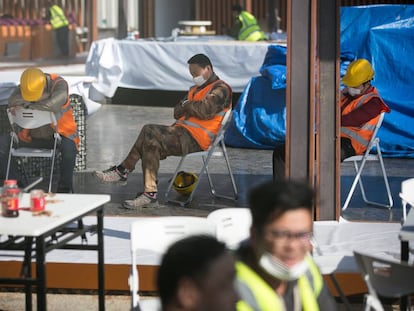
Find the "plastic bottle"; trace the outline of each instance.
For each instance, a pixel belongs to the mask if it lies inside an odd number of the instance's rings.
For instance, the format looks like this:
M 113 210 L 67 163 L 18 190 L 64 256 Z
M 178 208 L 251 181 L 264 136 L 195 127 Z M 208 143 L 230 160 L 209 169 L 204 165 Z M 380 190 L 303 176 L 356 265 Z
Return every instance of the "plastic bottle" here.
M 2 209 L 2 216 L 5 217 L 18 217 L 19 215 L 19 201 L 20 191 L 17 185 L 17 181 L 15 180 L 6 180 L 4 181 L 3 190 L 1 195 Z

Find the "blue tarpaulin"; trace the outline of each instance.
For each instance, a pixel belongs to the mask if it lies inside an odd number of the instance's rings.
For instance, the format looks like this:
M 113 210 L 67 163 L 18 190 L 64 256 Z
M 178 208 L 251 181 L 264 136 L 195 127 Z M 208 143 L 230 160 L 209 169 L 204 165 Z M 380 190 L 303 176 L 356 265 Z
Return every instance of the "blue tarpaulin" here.
M 385 156 L 392 157 L 414 157 L 414 86 L 411 80 L 414 76 L 414 9 L 414 5 L 377 5 L 371 6 L 341 7 L 340 26 L 341 58 L 341 75 L 343 75 L 346 67 L 353 58 L 367 58 L 372 64 L 375 71 L 375 77 L 373 81 L 383 99 L 391 107 L 391 113 L 387 114 L 379 133 L 381 141 L 381 148 Z M 285 139 L 285 95 L 286 63 L 281 47 L 271 45 L 260 70 L 261 76 L 252 78 L 246 87 L 234 109 L 233 119 L 226 136 L 225 140 L 228 145 L 238 147 L 265 149 L 272 149 Z

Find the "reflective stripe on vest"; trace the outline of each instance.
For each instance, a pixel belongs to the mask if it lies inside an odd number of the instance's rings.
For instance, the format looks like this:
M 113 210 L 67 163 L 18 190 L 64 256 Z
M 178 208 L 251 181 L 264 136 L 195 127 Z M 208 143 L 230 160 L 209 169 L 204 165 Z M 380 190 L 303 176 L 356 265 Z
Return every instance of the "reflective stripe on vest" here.
M 251 14 L 246 11 L 242 11 L 240 15 L 239 16 L 240 21 L 242 22 L 242 26 L 239 32 L 238 38 L 239 40 L 252 41 L 257 41 L 263 39 L 264 39 L 264 35 L 261 30 L 259 24 L 258 26 L 257 21 L 255 17 Z
M 354 149 L 356 154 L 359 155 L 364 153 L 371 139 L 376 126 L 380 117 L 380 114 L 365 123 L 362 127 L 341 127 L 341 136 L 346 137 L 351 139 L 351 143 Z M 382 101 L 378 94 L 377 90 L 374 88 L 371 92 L 355 99 L 344 108 L 341 114 L 346 114 L 360 107 L 370 101 L 374 97 L 378 98 Z M 343 96 L 341 104 L 341 108 L 346 102 L 346 96 Z
M 280 298 L 270 286 L 255 272 L 248 266 L 241 261 L 236 262 L 237 280 L 237 287 L 239 291 L 239 296 L 244 299 L 237 303 L 237 311 L 258 310 L 266 311 L 269 310 L 284 310 L 284 306 Z
M 63 136 L 68 138 L 74 141 L 77 148 L 80 141 L 79 135 L 77 129 L 77 125 L 74 119 L 72 107 L 70 101 L 69 95 L 66 103 L 62 106 L 59 112 L 55 113 L 58 129 L 58 133 Z M 54 74 L 50 74 L 51 81 L 53 81 L 53 83 L 57 83 L 59 79 L 63 79 L 58 76 L 59 75 Z M 49 92 L 53 92 L 52 88 Z
M 264 311 L 277 310 L 277 311 L 285 309 L 284 304 L 281 299 L 273 289 L 255 272 L 250 267 L 239 261 L 236 263 L 237 279 L 237 283 L 239 294 L 243 299 L 237 303 L 237 311 L 250 311 L 257 310 Z M 323 287 L 323 279 L 316 265 L 310 256 L 307 256 L 306 259 L 309 265 L 309 271 L 298 279 L 298 284 L 303 310 L 308 311 L 318 311 L 319 309 L 317 299 Z
M 181 126 L 187 129 L 191 135 L 197 142 L 202 150 L 207 150 L 216 136 L 221 126 L 221 122 L 223 118 L 225 113 L 229 108 L 227 108 L 215 115 L 210 119 L 202 120 L 194 117 L 190 117 L 186 119 L 183 117 L 176 121 L 176 126 Z M 200 89 L 194 87 L 188 91 L 188 99 L 191 101 L 200 101 L 204 99 L 209 94 L 216 84 L 220 83 L 225 84 L 222 80 L 218 80 Z M 231 90 L 230 86 L 228 90 Z
M 51 18 L 50 19 L 50 23 L 53 29 L 62 28 L 60 27 L 66 26 L 69 24 L 68 20 L 67 20 L 63 11 L 59 6 L 55 5 L 54 5 L 50 7 Z

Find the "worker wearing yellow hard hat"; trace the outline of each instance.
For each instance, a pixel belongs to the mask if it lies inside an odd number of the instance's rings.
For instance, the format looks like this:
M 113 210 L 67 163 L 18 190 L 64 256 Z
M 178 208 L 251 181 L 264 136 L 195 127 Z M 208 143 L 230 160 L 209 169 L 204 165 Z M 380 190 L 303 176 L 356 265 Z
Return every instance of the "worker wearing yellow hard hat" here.
M 59 147 L 61 156 L 60 169 L 60 177 L 56 192 L 73 192 L 73 175 L 76 159 L 78 145 L 80 140 L 77 129 L 77 125 L 74 118 L 70 101 L 68 84 L 65 79 L 56 74 L 44 73 L 40 68 L 34 67 L 29 67 L 23 71 L 20 77 L 20 84 L 11 95 L 8 100 L 8 107 L 11 109 L 21 109 L 21 107 L 37 110 L 50 111 L 54 112 L 57 122 L 57 129 L 60 136 L 60 145 Z M 28 147 L 36 147 L 50 145 L 53 141 L 54 132 L 49 124 L 41 127 L 33 129 L 22 128 L 16 129 L 19 142 L 19 146 L 23 147 L 27 144 Z M 4 178 L 6 174 L 10 144 L 10 134 L 0 136 L 0 179 Z M 18 167 L 14 157 L 10 163 L 9 178 L 19 180 L 20 184 L 24 184 L 24 178 L 20 176 Z
M 20 80 L 20 84 L 21 94 L 23 98 L 27 101 L 31 102 L 38 101 L 41 97 L 43 93 L 46 83 L 46 77 L 42 70 L 38 68 L 29 68 L 22 73 Z
M 374 69 L 369 61 L 361 58 L 350 63 L 345 74 L 342 79 L 342 83 L 346 86 L 342 91 L 340 104 L 341 110 L 341 160 L 354 155 L 362 154 L 366 149 L 368 144 L 372 137 L 376 125 L 382 112 L 390 112 L 390 108 L 386 104 L 381 98 L 377 90 L 371 83 L 375 73 Z

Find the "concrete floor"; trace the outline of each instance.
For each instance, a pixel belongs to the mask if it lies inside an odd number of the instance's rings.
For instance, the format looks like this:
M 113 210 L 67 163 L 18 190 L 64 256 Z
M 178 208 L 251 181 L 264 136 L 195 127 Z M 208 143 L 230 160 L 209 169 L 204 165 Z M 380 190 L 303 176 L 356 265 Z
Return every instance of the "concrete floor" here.
M 111 203 L 106 206 L 106 215 L 126 215 L 131 216 L 154 215 L 195 215 L 204 216 L 213 210 L 222 207 L 247 206 L 247 200 L 249 189 L 262 182 L 272 179 L 272 151 L 268 150 L 244 149 L 228 147 L 228 151 L 233 171 L 239 191 L 239 199 L 235 201 L 214 198 L 209 192 L 207 180 L 203 178 L 193 203 L 184 209 L 174 204 L 165 204 L 163 197 L 172 173 L 176 167 L 179 158 L 175 157 L 168 158 L 162 161 L 159 172 L 159 192 L 162 209 L 137 211 L 126 211 L 120 207 L 123 200 L 133 198 L 143 187 L 141 167 L 139 162 L 135 171 L 129 176 L 127 185 L 107 184 L 97 183 L 94 177 L 93 171 L 107 168 L 112 165 L 119 164 L 125 157 L 143 125 L 147 123 L 164 124 L 169 125 L 172 121 L 172 108 L 164 107 L 131 106 L 117 105 L 103 105 L 101 109 L 87 119 L 87 169 L 81 172 L 77 172 L 75 178 L 75 191 L 81 193 L 110 193 L 112 197 Z M 400 221 L 402 213 L 401 204 L 398 195 L 400 188 L 401 181 L 414 176 L 414 159 L 405 159 L 385 158 L 385 164 L 394 200 L 394 207 L 390 210 L 383 208 L 368 206 L 364 203 L 358 189 L 356 191 L 349 208 L 343 213 L 343 217 L 350 220 Z M 366 165 L 366 177 L 368 192 L 377 198 L 384 197 L 383 185 L 378 164 L 373 162 Z M 231 191 L 230 183 L 225 172 L 225 167 L 223 159 L 219 157 L 211 160 L 210 170 L 214 180 L 224 192 Z M 351 163 L 343 163 L 341 167 L 341 194 L 343 198 L 352 181 L 353 167 Z M 201 161 L 192 161 L 188 169 L 199 169 Z

